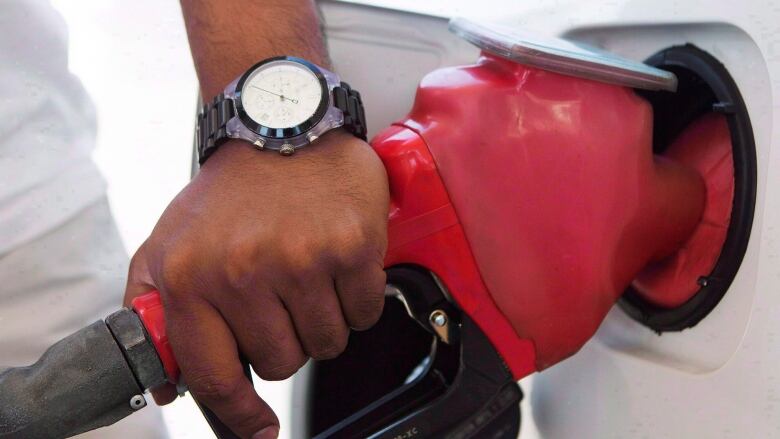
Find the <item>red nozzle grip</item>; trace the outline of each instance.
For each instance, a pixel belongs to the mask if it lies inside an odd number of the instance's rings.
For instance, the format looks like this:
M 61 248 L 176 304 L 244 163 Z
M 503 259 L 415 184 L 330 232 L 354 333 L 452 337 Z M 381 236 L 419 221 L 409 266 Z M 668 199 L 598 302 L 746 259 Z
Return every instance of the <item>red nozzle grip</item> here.
M 160 296 L 159 291 L 152 291 L 136 298 L 132 302 L 132 307 L 142 322 L 156 350 L 164 368 L 167 377 L 169 382 L 175 384 L 178 382 L 180 371 L 167 336 L 165 322 L 164 310 Z

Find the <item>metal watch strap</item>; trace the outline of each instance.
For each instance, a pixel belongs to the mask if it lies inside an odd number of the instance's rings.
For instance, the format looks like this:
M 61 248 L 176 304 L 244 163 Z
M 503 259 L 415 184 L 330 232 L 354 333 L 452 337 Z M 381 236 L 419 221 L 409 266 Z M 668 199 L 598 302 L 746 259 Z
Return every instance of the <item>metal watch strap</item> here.
M 217 148 L 228 139 L 226 127 L 228 121 L 236 115 L 234 105 L 231 99 L 226 99 L 222 92 L 209 104 L 204 106 L 199 114 L 196 132 L 196 140 L 199 162 L 201 166 Z M 361 96 L 359 92 L 352 89 L 346 82 L 341 82 L 339 86 L 333 88 L 333 98 L 334 106 L 342 111 L 344 116 L 343 128 L 362 140 L 367 140 L 366 120 Z
M 346 82 L 341 82 L 340 85 L 333 89 L 334 106 L 342 111 L 344 115 L 344 123 L 343 127 L 357 137 L 363 140 L 367 140 L 367 130 L 364 109 L 361 96 L 359 92 L 352 89 Z
M 235 108 L 232 99 L 226 99 L 223 92 L 213 99 L 211 103 L 203 107 L 198 117 L 198 124 L 196 130 L 196 142 L 198 151 L 199 163 L 202 165 L 211 154 L 216 150 L 218 146 L 225 142 L 228 138 L 226 127 L 227 122 L 235 116 Z

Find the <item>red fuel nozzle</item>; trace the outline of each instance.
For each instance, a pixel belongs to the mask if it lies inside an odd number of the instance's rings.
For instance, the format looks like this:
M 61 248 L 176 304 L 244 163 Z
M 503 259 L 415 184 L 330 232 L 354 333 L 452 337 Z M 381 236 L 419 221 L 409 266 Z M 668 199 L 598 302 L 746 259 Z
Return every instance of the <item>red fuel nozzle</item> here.
M 371 143 L 385 162 L 390 182 L 392 203 L 387 264 L 415 264 L 434 271 L 457 304 L 477 322 L 518 378 L 557 363 L 577 351 L 595 332 L 609 310 L 640 272 L 640 280 L 649 279 L 647 267 L 660 266 L 689 240 L 701 221 L 709 191 L 701 169 L 682 157 L 653 155 L 653 108 L 630 88 L 583 79 L 525 66 L 485 52 L 476 64 L 433 71 L 422 80 L 410 115 L 377 136 Z M 671 306 L 685 299 L 685 291 L 675 289 L 673 293 L 650 286 L 643 289 L 646 297 Z M 714 255 L 721 249 L 710 242 Z
M 167 336 L 166 332 L 164 311 L 160 295 L 158 291 L 152 291 L 136 298 L 132 302 L 132 307 L 142 322 L 157 352 L 162 363 L 169 382 L 174 384 L 178 383 L 180 371 Z
M 688 167 L 702 177 L 706 188 L 706 200 L 701 218 L 688 238 L 671 253 L 667 252 L 667 257 L 648 266 L 639 274 L 632 284 L 637 293 L 648 302 L 661 308 L 674 308 L 687 302 L 708 280 L 702 276 L 712 271 L 719 257 L 728 233 L 734 196 L 734 167 L 732 153 L 731 135 L 725 117 L 721 114 L 711 113 L 703 116 L 690 125 L 664 152 L 664 156 Z

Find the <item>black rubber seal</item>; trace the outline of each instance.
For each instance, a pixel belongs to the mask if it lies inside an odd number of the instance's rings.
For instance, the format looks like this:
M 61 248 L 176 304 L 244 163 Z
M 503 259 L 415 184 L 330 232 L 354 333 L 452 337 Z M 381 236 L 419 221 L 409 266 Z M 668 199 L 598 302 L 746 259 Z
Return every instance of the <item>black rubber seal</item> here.
M 673 309 L 661 308 L 646 301 L 630 286 L 617 303 L 628 315 L 658 333 L 683 330 L 695 326 L 713 310 L 725 294 L 737 273 L 743 259 L 750 236 L 755 206 L 757 169 L 755 146 L 751 124 L 744 102 L 735 83 L 724 66 L 710 54 L 690 44 L 675 46 L 659 52 L 645 61 L 649 65 L 675 73 L 679 79 L 678 92 L 662 92 L 636 91 L 652 104 L 654 115 L 653 147 L 655 153 L 660 153 L 691 123 L 703 115 L 712 111 L 724 114 L 727 119 L 732 141 L 735 183 L 732 213 L 726 239 L 720 255 L 711 273 L 703 274 L 699 281 L 701 289 L 685 303 Z

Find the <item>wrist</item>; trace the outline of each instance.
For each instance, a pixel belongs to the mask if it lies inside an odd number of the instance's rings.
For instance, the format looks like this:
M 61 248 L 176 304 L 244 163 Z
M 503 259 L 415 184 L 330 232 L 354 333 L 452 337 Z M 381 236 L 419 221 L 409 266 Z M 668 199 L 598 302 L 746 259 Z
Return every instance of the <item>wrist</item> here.
M 311 0 L 276 0 L 263 2 L 261 8 L 252 0 L 233 1 L 208 4 L 200 0 L 182 0 L 181 4 L 194 62 L 204 99 L 208 100 L 219 94 L 226 83 L 259 60 L 280 55 L 295 55 L 322 65 L 327 66 L 327 51 L 321 34 L 316 4 Z

